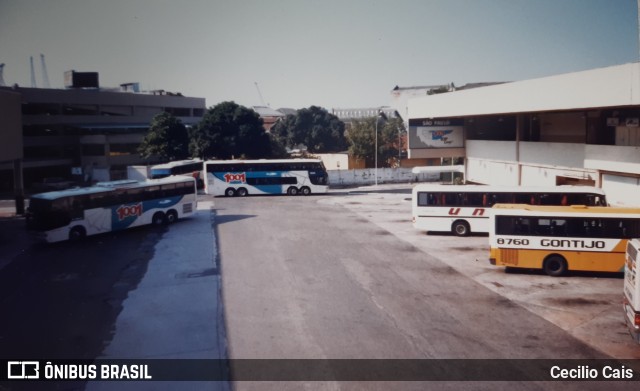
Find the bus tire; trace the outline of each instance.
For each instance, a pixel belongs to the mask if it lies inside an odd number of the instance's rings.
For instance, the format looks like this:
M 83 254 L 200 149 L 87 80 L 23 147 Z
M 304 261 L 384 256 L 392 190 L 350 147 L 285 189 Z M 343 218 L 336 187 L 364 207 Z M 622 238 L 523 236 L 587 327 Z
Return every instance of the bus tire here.
M 226 197 L 232 197 L 236 195 L 236 190 L 233 188 L 227 188 L 224 193 Z
M 297 188 L 292 186 L 287 189 L 287 194 L 290 195 L 294 196 L 298 194 L 298 190 Z
M 152 220 L 152 224 L 156 226 L 163 225 L 165 224 L 167 220 L 165 214 L 162 212 L 157 212 L 153 215 Z
M 237 195 L 241 197 L 244 197 L 248 195 L 248 192 L 246 188 L 245 188 L 242 187 L 237 190 Z
M 564 275 L 568 269 L 566 260 L 562 256 L 558 255 L 551 255 L 545 259 L 543 265 L 543 269 L 546 274 L 550 276 L 556 277 Z
M 75 226 L 70 230 L 69 235 L 69 240 L 72 241 L 78 241 L 86 237 L 86 231 L 84 227 L 80 226 Z
M 311 194 L 311 189 L 309 187 L 305 186 L 301 188 L 300 191 L 302 195 L 307 196 Z
M 176 222 L 178 219 L 178 212 L 172 209 L 166 213 L 166 222 L 170 224 Z
M 468 236 L 470 233 L 470 227 L 468 223 L 466 221 L 462 220 L 456 220 L 452 225 L 452 231 L 455 235 L 460 236 Z

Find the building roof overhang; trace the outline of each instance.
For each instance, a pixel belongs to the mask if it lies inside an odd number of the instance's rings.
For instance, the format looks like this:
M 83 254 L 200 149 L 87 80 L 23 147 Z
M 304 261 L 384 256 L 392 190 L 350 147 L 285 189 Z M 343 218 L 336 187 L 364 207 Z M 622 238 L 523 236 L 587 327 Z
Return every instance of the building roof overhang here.
M 535 79 L 507 83 L 485 87 L 439 94 L 416 98 L 408 100 L 408 110 L 409 118 L 446 118 L 501 114 L 512 114 L 532 112 L 561 111 L 628 106 L 640 105 L 640 63 L 626 64 Z

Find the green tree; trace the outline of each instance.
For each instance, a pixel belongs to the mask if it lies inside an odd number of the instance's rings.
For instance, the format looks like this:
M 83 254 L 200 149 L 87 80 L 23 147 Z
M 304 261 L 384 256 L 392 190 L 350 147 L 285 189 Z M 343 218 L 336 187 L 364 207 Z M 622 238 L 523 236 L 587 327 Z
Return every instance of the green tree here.
M 209 108 L 198 125 L 192 129 L 190 143 L 190 150 L 193 155 L 205 158 L 229 159 L 234 158 L 266 158 L 271 156 L 271 141 L 264 129 L 262 120 L 256 112 L 234 102 L 228 101 Z
M 404 127 L 400 118 L 393 118 L 384 120 L 377 117 L 367 118 L 368 119 L 354 121 L 346 132 L 346 137 L 349 144 L 349 154 L 355 158 L 364 159 L 367 167 L 375 167 L 375 143 L 376 120 L 378 121 L 377 125 L 378 137 L 378 167 L 390 167 L 393 161 L 397 158 L 399 149 L 399 135 L 403 131 Z
M 348 145 L 344 133 L 344 123 L 335 116 L 324 109 L 316 106 L 311 107 L 299 110 L 295 115 L 288 115 L 277 123 L 271 128 L 271 132 L 279 142 L 289 148 L 293 148 L 301 144 L 306 146 L 308 152 L 313 153 L 323 153 L 344 151 Z
M 189 136 L 186 128 L 179 119 L 168 113 L 163 112 L 155 116 L 150 123 L 149 129 L 138 148 L 139 155 L 145 159 L 158 159 L 162 161 L 168 161 L 185 159 L 189 157 Z

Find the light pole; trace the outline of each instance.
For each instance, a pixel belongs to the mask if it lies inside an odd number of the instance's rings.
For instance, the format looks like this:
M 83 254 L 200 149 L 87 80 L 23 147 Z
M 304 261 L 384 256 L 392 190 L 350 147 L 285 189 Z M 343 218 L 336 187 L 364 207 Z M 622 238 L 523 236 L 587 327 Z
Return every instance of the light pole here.
M 383 119 L 386 120 L 387 118 L 383 111 L 380 109 L 375 119 L 375 169 L 374 173 L 375 179 L 375 186 L 379 185 L 378 184 L 378 123 L 379 119 Z

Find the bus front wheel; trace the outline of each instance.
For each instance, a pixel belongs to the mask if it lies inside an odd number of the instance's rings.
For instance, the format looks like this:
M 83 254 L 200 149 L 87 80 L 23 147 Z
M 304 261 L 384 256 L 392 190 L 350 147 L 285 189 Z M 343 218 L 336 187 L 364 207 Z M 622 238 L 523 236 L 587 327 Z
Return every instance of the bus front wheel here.
M 544 272 L 548 275 L 555 277 L 560 276 L 566 273 L 567 269 L 567 262 L 562 256 L 556 255 L 549 256 L 544 262 L 543 267 Z
M 86 235 L 86 231 L 84 227 L 80 226 L 75 226 L 70 230 L 69 235 L 69 240 L 73 241 L 77 241 L 83 239 Z
M 469 225 L 466 221 L 460 220 L 453 222 L 452 229 L 453 233 L 458 236 L 468 236 L 470 233 L 470 229 Z
M 227 188 L 225 191 L 225 196 L 230 197 L 231 197 L 235 196 L 236 192 L 234 188 Z
M 294 196 L 298 194 L 298 190 L 297 188 L 292 186 L 293 187 L 289 187 L 286 194 Z

